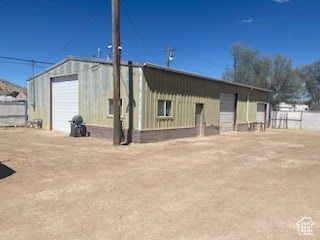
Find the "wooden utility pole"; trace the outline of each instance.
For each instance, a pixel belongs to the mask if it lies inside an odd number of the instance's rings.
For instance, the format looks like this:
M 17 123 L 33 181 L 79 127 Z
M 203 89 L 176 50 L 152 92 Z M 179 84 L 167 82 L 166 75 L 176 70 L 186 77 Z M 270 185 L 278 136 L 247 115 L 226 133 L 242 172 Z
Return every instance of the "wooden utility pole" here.
M 112 0 L 112 52 L 113 60 L 112 58 L 113 66 L 113 83 L 114 87 L 113 91 L 113 105 L 114 109 L 113 116 L 113 145 L 120 145 L 121 132 L 120 111 L 121 104 L 120 101 L 120 48 L 119 50 L 120 42 L 120 28 L 119 5 L 119 0 Z

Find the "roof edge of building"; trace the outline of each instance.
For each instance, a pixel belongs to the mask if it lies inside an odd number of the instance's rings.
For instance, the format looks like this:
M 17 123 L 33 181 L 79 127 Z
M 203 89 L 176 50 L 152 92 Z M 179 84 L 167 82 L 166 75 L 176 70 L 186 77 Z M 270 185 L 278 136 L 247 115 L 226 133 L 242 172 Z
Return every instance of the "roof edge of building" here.
M 72 56 L 71 55 L 66 58 L 49 67 L 42 71 L 27 79 L 27 81 L 29 81 L 36 78 L 41 75 L 69 61 L 80 61 L 85 62 L 96 63 L 107 64 L 112 65 L 112 60 L 103 59 L 93 58 L 88 58 Z M 138 67 L 142 67 L 143 65 L 143 63 L 136 62 L 130 61 L 121 61 L 121 65 L 127 66 L 130 65 Z
M 258 87 L 250 85 L 239 83 L 223 80 L 207 76 L 182 70 L 171 68 L 166 67 L 146 62 L 142 63 L 141 62 L 125 61 L 121 61 L 121 65 L 127 66 L 130 65 L 137 67 L 147 67 L 154 68 L 166 71 L 173 72 L 180 74 L 191 76 L 198 78 L 201 78 L 207 80 L 223 83 L 232 85 L 237 86 L 245 87 L 246 88 L 258 90 L 266 92 L 272 92 L 271 90 Z M 84 62 L 97 63 L 108 64 L 112 65 L 112 60 L 93 58 L 87 58 L 72 56 L 71 55 L 66 58 L 60 61 L 46 69 L 27 79 L 27 81 L 29 81 L 36 78 L 41 75 L 69 61 L 80 61 Z
M 170 68 L 158 65 L 145 62 L 142 66 L 147 67 L 154 68 L 166 71 L 173 72 L 180 74 L 191 76 L 198 78 L 201 78 L 207 80 L 223 83 L 232 85 L 244 87 L 246 88 L 258 90 L 266 92 L 272 92 L 271 90 L 254 86 L 251 85 L 234 82 L 223 80 L 207 76 L 195 73 L 183 71 L 178 69 Z

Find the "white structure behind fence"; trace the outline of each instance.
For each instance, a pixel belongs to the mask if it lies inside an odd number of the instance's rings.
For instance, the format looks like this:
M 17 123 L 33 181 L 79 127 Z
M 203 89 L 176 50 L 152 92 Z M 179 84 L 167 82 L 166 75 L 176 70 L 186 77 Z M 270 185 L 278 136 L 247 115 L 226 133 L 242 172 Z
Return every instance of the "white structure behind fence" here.
M 319 130 L 320 132 L 320 112 L 314 112 L 282 111 L 272 111 L 271 116 L 270 122 L 270 126 L 273 128 L 279 128 L 296 129 L 315 130 Z

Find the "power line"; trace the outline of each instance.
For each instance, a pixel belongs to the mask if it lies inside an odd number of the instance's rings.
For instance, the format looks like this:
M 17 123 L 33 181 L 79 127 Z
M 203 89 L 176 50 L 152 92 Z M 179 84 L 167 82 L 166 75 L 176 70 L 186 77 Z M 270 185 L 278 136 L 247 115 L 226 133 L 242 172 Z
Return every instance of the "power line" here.
M 33 63 L 47 64 L 51 65 L 55 63 L 46 62 L 44 61 L 32 60 L 34 59 L 29 60 L 31 59 L 16 58 L 14 57 L 0 56 L 1 59 L 4 59 L 18 61 L 27 62 L 32 64 Z
M 179 48 L 179 52 L 181 52 L 189 56 L 193 56 L 191 57 L 201 62 L 205 63 L 209 65 L 212 65 L 221 69 L 225 70 L 225 67 L 223 67 L 220 65 L 214 63 L 203 58 L 193 54 L 189 54 L 191 53 L 184 50 Z
M 123 1 L 121 5 L 121 6 L 127 18 L 133 29 L 136 33 L 139 38 L 147 51 L 154 61 L 161 65 L 158 60 L 153 54 L 148 45 L 144 39 L 142 35 L 138 29 L 129 15 L 127 10 L 123 4 Z M 201 62 L 205 63 L 209 65 L 212 65 L 221 69 L 225 70 L 225 67 L 223 67 L 219 65 L 212 62 L 206 60 L 198 56 L 194 55 L 193 54 L 193 58 Z M 167 53 L 167 60 L 166 62 L 167 66 L 170 66 L 170 62 L 172 61 L 172 54 L 175 49 L 170 48 L 171 51 L 169 51 L 169 48 L 165 50 Z M 183 50 L 180 52 L 183 52 L 188 55 L 192 55 Z M 181 50 L 179 47 L 179 51 Z
M 176 64 L 178 63 L 174 63 L 171 65 L 177 66 L 175 67 L 181 68 L 182 71 L 186 71 L 184 69 L 188 68 L 189 70 L 189 72 L 205 76 L 208 76 L 206 73 L 202 72 L 199 71 L 186 66 L 187 65 Z
M 52 55 L 46 58 L 45 60 L 47 60 L 56 56 L 62 52 L 77 38 L 85 28 L 92 19 L 94 16 L 94 14 L 92 14 L 88 19 L 82 26 L 78 32 L 64 45 L 61 49 L 57 51 Z
M 159 62 L 155 56 L 153 54 L 148 45 L 144 39 L 142 35 L 139 31 L 138 29 L 130 17 L 126 9 L 123 5 L 122 3 L 122 7 L 123 11 L 125 14 L 131 25 L 133 29 L 136 33 L 142 43 L 147 51 L 153 59 L 154 61 L 158 63 Z
M 25 65 L 29 65 L 32 63 L 22 62 L 7 61 L 0 60 L 0 63 L 9 64 L 16 64 Z M 37 64 L 35 64 L 35 67 L 43 69 L 48 68 L 48 66 L 41 66 Z
M 36 65 L 39 64 L 45 64 L 52 65 L 53 63 L 42 61 L 35 60 L 31 59 L 32 60 L 28 59 L 18 58 L 14 57 L 0 56 L 0 59 L 4 59 L 13 61 L 17 61 L 19 62 L 15 62 L 3 61 L 3 62 L 19 64 L 30 64 L 32 68 L 32 77 L 34 77 L 35 71 L 35 67 L 40 67 Z
M 0 60 L 0 63 L 11 64 L 17 64 L 26 65 L 30 65 L 30 63 L 22 62 L 7 61 Z

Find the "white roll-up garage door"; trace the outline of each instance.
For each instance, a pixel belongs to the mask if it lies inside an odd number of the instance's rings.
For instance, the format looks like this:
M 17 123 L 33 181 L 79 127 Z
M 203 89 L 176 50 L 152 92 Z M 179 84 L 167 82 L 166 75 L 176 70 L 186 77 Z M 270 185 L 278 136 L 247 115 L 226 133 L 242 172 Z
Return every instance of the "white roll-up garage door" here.
M 71 75 L 73 76 L 68 76 L 56 78 L 52 79 L 52 129 L 57 131 L 66 132 L 70 132 L 70 121 L 74 115 L 78 115 L 79 105 L 78 81 L 76 75 Z
M 265 120 L 265 105 L 267 104 L 259 103 L 258 102 L 257 106 L 256 121 L 259 122 L 263 122 L 264 124 Z
M 220 132 L 234 131 L 235 115 L 235 95 L 233 94 L 220 93 L 220 105 L 219 122 L 219 126 Z

